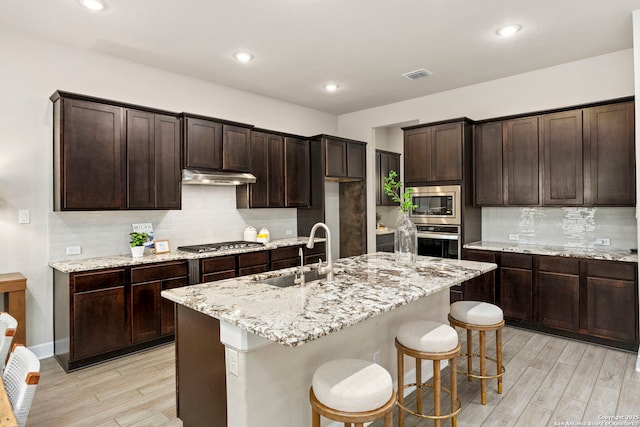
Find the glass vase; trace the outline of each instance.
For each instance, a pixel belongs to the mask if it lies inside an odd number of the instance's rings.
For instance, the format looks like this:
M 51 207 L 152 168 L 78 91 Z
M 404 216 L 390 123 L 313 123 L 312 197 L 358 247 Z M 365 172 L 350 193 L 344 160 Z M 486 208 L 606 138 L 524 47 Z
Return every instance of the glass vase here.
M 415 264 L 417 251 L 417 229 L 414 223 L 409 218 L 407 213 L 403 212 L 402 216 L 398 222 L 397 222 L 394 234 L 394 245 L 395 263 L 399 266 L 412 266 Z

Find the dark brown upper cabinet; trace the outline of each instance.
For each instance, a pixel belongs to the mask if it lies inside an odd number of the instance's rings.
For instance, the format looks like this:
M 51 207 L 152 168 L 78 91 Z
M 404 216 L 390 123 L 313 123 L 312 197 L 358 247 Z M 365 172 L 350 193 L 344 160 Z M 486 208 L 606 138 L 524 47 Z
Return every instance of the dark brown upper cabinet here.
M 543 198 L 543 205 L 556 205 L 565 206 L 580 205 L 584 204 L 583 177 L 583 135 L 582 110 L 572 110 L 563 112 L 541 115 L 540 139 L 543 153 L 543 186 L 542 190 Z
M 560 206 L 635 206 L 635 157 L 634 102 L 613 102 L 607 104 L 577 108 L 543 114 L 476 124 L 474 132 L 474 201 L 477 206 L 526 205 Z
M 168 209 L 180 209 L 181 205 L 181 143 L 180 122 L 176 114 L 90 97 L 58 91 L 51 96 L 54 106 L 54 210 Z
M 400 177 L 400 154 L 381 150 L 376 150 L 376 206 L 397 206 L 397 202 L 393 202 L 391 198 L 384 193 L 384 178 L 387 177 L 390 171 L 396 171 Z
M 322 140 L 325 162 L 325 178 L 341 180 L 361 180 L 365 178 L 366 168 L 366 143 L 323 135 Z
M 474 128 L 473 145 L 474 190 L 475 198 L 474 202 L 478 206 L 500 206 L 504 204 L 503 177 L 503 123 L 499 121 L 476 125 Z
M 94 101 L 67 97 L 65 93 L 55 92 L 51 98 L 54 104 L 54 210 L 104 210 L 123 209 L 126 205 L 126 142 L 123 129 L 124 113 L 121 107 Z
M 249 172 L 251 167 L 250 144 L 251 127 L 238 124 L 228 124 L 198 116 L 183 114 L 184 126 L 184 167 L 188 169 L 222 171 Z
M 405 173 L 404 178 L 405 184 L 413 185 L 443 183 L 461 181 L 463 177 L 464 164 L 463 159 L 465 140 L 470 139 L 467 130 L 467 122 L 463 120 L 429 125 L 421 125 L 417 127 L 404 128 L 404 167 Z
M 256 208 L 285 207 L 285 183 L 284 150 L 284 137 L 273 133 L 253 130 L 251 134 L 251 166 L 250 171 L 256 178 L 256 183 L 236 187 L 237 195 L 237 208 Z
M 287 136 L 284 139 L 285 191 L 285 207 L 307 207 L 310 203 L 310 180 L 309 176 L 310 166 L 310 158 L 309 145 L 308 140 Z
M 585 161 L 585 180 L 586 204 L 597 206 L 635 206 L 636 202 L 635 140 L 634 102 L 624 102 L 615 104 L 598 106 L 584 109 L 585 152 L 589 155 Z
M 127 167 L 127 208 L 132 209 L 180 209 L 181 201 L 180 151 L 181 147 L 180 130 L 180 120 L 175 116 L 156 114 L 144 111 L 128 109 L 126 113 Z
M 522 206 L 540 204 L 539 185 L 539 161 L 538 116 L 504 121 L 504 132 L 503 161 L 506 166 L 504 178 L 506 204 Z

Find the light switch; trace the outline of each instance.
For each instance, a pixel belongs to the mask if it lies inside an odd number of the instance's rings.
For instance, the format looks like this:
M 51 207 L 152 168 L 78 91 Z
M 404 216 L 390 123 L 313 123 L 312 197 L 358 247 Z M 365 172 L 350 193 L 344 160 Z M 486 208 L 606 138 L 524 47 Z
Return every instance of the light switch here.
M 19 213 L 19 223 L 22 224 L 29 224 L 30 222 L 30 211 L 28 210 L 20 210 Z

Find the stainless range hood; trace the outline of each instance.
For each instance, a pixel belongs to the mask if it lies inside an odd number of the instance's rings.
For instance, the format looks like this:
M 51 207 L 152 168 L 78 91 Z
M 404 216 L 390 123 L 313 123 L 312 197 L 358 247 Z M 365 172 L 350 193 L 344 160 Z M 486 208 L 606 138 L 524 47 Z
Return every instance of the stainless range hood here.
M 233 185 L 231 186 L 254 183 L 256 182 L 256 177 L 249 173 L 223 172 L 214 172 L 183 169 L 182 172 L 182 183 L 185 184 L 212 185 Z

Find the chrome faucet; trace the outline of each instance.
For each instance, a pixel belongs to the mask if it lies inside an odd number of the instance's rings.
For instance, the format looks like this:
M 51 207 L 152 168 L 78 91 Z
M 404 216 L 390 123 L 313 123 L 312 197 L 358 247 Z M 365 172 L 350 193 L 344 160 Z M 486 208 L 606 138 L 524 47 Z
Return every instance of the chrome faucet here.
M 299 248 L 300 265 L 298 269 L 295 274 L 294 281 L 295 284 L 303 285 L 305 284 L 304 265 L 304 256 L 302 247 Z
M 326 282 L 333 282 L 333 270 L 331 248 L 331 236 L 330 231 L 327 225 L 320 222 L 315 224 L 312 228 L 310 232 L 309 240 L 306 246 L 310 249 L 314 247 L 314 240 L 316 231 L 320 227 L 324 228 L 326 235 L 326 249 L 327 263 L 323 266 L 321 258 L 318 264 L 318 274 L 326 274 Z

